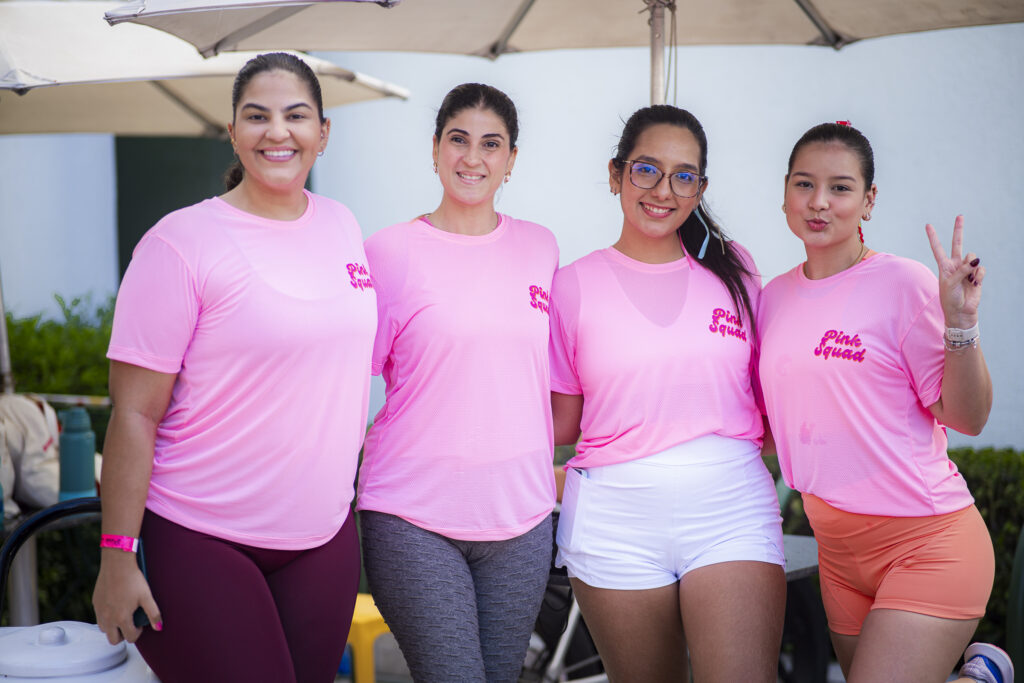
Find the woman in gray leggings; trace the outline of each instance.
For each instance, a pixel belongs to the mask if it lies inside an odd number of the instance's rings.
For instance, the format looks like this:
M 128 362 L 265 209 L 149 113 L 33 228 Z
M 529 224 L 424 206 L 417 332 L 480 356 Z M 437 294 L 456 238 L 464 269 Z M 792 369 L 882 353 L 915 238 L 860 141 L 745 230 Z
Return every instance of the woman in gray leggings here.
M 444 193 L 435 211 L 377 232 L 364 244 L 378 304 L 378 328 L 371 369 L 386 379 L 386 402 L 367 436 L 358 493 L 367 576 L 376 602 L 399 644 L 416 680 L 424 682 L 514 682 L 518 678 L 549 573 L 552 545 L 550 514 L 555 501 L 548 365 L 548 294 L 559 257 L 555 240 L 548 229 L 495 212 L 494 194 L 511 176 L 516 156 L 517 118 L 513 102 L 499 90 L 482 84 L 462 84 L 448 93 L 438 112 L 433 143 L 434 168 Z

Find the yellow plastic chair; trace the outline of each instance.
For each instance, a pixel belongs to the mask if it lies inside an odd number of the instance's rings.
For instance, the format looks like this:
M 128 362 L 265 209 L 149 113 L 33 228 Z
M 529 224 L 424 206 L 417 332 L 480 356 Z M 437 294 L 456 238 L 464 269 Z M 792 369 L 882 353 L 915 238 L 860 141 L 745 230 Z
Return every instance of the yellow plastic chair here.
M 374 642 L 381 635 L 389 631 L 388 627 L 376 606 L 371 595 L 367 593 L 358 593 L 348 640 L 352 650 L 353 664 L 353 683 L 375 683 Z

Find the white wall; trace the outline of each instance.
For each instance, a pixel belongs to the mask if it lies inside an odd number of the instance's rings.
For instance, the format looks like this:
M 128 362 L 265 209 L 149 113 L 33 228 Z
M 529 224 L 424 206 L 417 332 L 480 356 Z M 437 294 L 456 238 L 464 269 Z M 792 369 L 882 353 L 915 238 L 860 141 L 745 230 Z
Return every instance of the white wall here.
M 994 377 L 997 400 L 984 434 L 973 439 L 950 433 L 953 444 L 1024 447 L 1024 365 L 1016 361 L 1015 342 L 1022 334 L 1024 178 L 1024 24 L 943 31 L 865 41 L 836 52 L 822 47 L 707 47 L 679 49 L 678 104 L 696 113 L 709 134 L 709 201 L 730 233 L 751 249 L 767 279 L 802 261 L 802 245 L 788 233 L 781 211 L 783 173 L 792 144 L 811 124 L 849 118 L 875 146 L 879 205 L 864 230 L 870 247 L 919 259 L 935 268 L 922 227 L 933 221 L 947 242 L 956 212 L 967 216 L 967 243 L 987 266 L 982 318 L 984 348 Z M 378 53 L 331 53 L 323 55 L 338 63 L 409 87 L 414 95 L 408 102 L 376 101 L 333 110 L 332 140 L 314 175 L 314 189 L 349 204 L 367 233 L 436 208 L 441 192 L 431 169 L 430 142 L 436 109 L 446 91 L 462 81 L 484 81 L 505 90 L 517 103 L 521 120 L 520 152 L 513 176 L 499 200 L 499 210 L 549 226 L 559 238 L 563 264 L 610 243 L 618 236 L 622 214 L 607 188 L 607 163 L 625 118 L 648 100 L 648 52 L 640 48 L 599 51 L 563 51 L 506 56 L 495 62 L 466 57 Z M 21 315 L 45 309 L 54 290 L 68 295 L 111 290 L 115 276 L 113 142 L 105 136 L 0 137 L 0 263 L 7 306 Z
M 805 47 L 703 47 L 679 49 L 678 105 L 694 111 L 709 134 L 709 202 L 733 236 L 750 248 L 767 279 L 803 260 L 802 244 L 789 234 L 781 210 L 783 179 L 791 146 L 807 128 L 823 121 L 849 119 L 874 143 L 879 202 L 865 233 L 870 247 L 915 258 L 935 268 L 923 226 L 932 221 L 948 243 L 955 214 L 966 214 L 966 243 L 987 265 L 982 320 L 984 347 L 994 377 L 996 401 L 988 427 L 975 439 L 950 432 L 952 444 L 1024 447 L 1024 365 L 1016 361 L 1016 341 L 1022 335 L 1024 234 L 1024 24 L 933 32 L 866 41 L 836 50 Z M 370 53 L 329 53 L 321 56 L 411 88 L 410 102 L 370 102 L 333 110 L 332 142 L 314 174 L 314 189 L 349 204 L 367 233 L 434 209 L 441 191 L 431 171 L 430 144 L 436 110 L 448 89 L 464 81 L 484 81 L 505 90 L 516 102 L 521 118 L 520 151 L 511 182 L 503 188 L 498 210 L 547 225 L 559 238 L 563 264 L 616 240 L 622 215 L 607 187 L 607 163 L 626 117 L 649 100 L 649 53 L 641 49 L 566 51 L 504 56 L 495 62 L 466 57 Z M 379 405 L 382 393 L 377 383 L 373 397 Z
M 106 135 L 26 136 L 0 136 L 0 280 L 5 308 L 22 317 L 42 313 L 52 317 L 60 314 L 53 293 L 69 298 L 91 294 L 97 303 L 116 290 L 118 273 L 117 257 L 116 184 L 113 136 Z M 15 96 L 4 92 L 0 98 Z

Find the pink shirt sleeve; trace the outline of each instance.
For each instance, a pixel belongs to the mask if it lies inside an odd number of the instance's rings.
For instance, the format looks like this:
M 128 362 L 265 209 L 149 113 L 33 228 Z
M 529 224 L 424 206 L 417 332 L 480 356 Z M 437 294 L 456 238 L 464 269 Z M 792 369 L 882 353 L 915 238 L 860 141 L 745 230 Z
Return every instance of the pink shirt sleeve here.
M 944 318 L 938 296 L 938 288 L 933 275 L 932 280 L 930 288 L 935 294 L 925 304 L 913 321 L 904 337 L 900 348 L 903 360 L 906 365 L 909 381 L 924 407 L 928 407 L 937 402 L 941 396 L 942 381 L 944 365 L 944 351 L 941 341 L 944 330 Z
M 549 355 L 552 391 L 570 395 L 579 395 L 583 393 L 575 366 L 576 333 L 580 301 L 579 282 L 574 268 L 568 267 L 557 270 L 552 287 L 550 318 L 551 331 L 549 347 Z
M 108 358 L 159 372 L 173 374 L 178 372 L 196 326 L 200 307 L 195 279 L 179 253 L 160 237 L 151 234 L 144 238 L 135 249 L 118 294 Z
M 378 319 L 371 364 L 372 375 L 380 375 L 392 351 L 393 344 L 399 328 L 398 311 L 396 296 L 403 290 L 408 266 L 408 253 L 405 243 L 397 240 L 368 240 L 364 245 L 371 268 L 371 276 L 377 296 Z

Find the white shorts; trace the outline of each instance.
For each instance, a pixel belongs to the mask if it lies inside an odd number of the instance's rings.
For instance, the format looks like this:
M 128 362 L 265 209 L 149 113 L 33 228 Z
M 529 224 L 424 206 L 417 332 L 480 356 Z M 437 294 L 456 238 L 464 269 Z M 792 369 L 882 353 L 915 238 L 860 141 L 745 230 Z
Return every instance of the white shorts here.
M 752 442 L 710 434 L 669 448 L 662 452 L 629 462 L 580 470 L 568 469 L 557 530 L 557 566 L 566 566 L 569 575 L 597 588 L 635 590 L 656 588 L 676 582 L 687 572 L 712 564 L 733 561 L 760 561 L 785 566 L 780 511 L 773 481 L 760 456 L 758 447 Z

